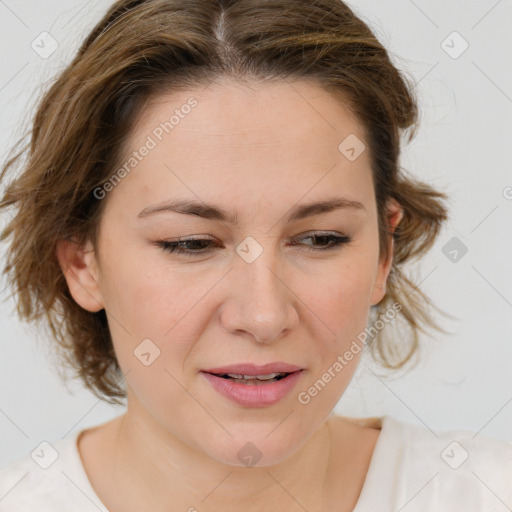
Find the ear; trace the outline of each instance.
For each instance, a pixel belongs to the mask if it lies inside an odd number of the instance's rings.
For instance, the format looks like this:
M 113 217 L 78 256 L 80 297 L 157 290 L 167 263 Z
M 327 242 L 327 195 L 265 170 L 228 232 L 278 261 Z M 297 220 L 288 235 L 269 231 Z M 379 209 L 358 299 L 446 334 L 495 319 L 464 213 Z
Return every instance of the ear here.
M 92 312 L 97 312 L 104 308 L 103 300 L 99 286 L 99 273 L 95 254 L 90 240 L 83 246 L 79 245 L 76 241 L 58 240 L 56 250 L 56 255 L 72 296 L 77 303 L 86 310 Z
M 386 286 L 388 277 L 391 270 L 393 260 L 394 248 L 394 240 L 390 235 L 389 242 L 389 256 L 385 259 L 380 259 L 371 299 L 371 304 L 374 305 L 378 304 L 384 297 L 386 293 Z M 387 225 L 389 233 L 393 233 L 403 217 L 403 210 L 395 199 L 391 199 L 388 203 Z

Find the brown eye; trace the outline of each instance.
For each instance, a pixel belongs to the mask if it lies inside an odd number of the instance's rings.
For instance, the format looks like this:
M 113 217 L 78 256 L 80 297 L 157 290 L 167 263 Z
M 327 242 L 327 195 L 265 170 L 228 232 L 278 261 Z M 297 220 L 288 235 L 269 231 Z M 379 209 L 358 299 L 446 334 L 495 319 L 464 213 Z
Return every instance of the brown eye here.
M 192 256 L 205 254 L 210 251 L 208 245 L 214 242 L 210 239 L 206 239 L 196 238 L 192 239 L 175 241 L 158 241 L 157 245 L 161 247 L 164 251 L 177 254 L 182 254 Z
M 309 235 L 292 241 L 292 245 L 298 245 L 297 241 L 312 239 L 320 243 L 317 244 L 325 247 L 310 247 L 303 250 L 310 251 L 321 251 L 330 250 L 338 247 L 343 244 L 349 243 L 351 241 L 351 237 L 346 235 L 341 235 L 341 236 L 328 233 L 315 233 L 310 235 Z M 308 245 L 316 245 L 314 244 L 305 244 Z

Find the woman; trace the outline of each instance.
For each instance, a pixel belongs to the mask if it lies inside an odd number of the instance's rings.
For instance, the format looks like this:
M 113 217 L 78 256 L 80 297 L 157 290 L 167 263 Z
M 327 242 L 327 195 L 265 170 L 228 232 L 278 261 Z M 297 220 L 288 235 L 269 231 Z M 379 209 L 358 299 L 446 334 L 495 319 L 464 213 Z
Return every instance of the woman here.
M 420 328 L 435 324 L 425 310 L 426 297 L 400 272 L 405 262 L 428 251 L 447 215 L 443 194 L 406 176 L 398 165 L 400 134 L 415 126 L 417 110 L 410 88 L 370 29 L 340 1 L 116 1 L 42 100 L 34 120 L 29 157 L 22 174 L 7 187 L 1 206 L 18 208 L 2 237 L 11 239 L 7 267 L 23 319 L 46 319 L 63 359 L 99 397 L 115 404 L 126 397 L 126 414 L 52 444 L 46 443 L 1 471 L 0 510 L 204 511 L 255 510 L 317 511 L 458 510 L 492 510 L 511 505 L 512 445 L 459 430 L 435 434 L 389 417 L 359 419 L 336 416 L 331 412 L 348 385 L 366 346 L 384 366 L 399 368 L 414 356 Z M 383 338 L 401 319 L 410 327 L 410 337 Z M 3 177 L 20 161 L 20 153 L 4 165 Z

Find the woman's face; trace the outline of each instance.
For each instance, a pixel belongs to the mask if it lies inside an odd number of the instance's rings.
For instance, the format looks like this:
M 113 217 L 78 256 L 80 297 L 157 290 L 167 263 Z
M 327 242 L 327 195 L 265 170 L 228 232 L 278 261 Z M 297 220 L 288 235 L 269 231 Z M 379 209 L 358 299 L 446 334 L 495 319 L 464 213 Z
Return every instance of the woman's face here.
M 319 86 L 304 82 L 244 86 L 228 81 L 161 98 L 147 105 L 128 141 L 125 172 L 119 172 L 110 191 L 96 194 L 108 202 L 100 225 L 98 253 L 85 257 L 86 266 L 77 274 L 82 285 L 68 279 L 74 298 L 90 312 L 106 308 L 115 350 L 128 387 L 128 415 L 151 426 L 157 436 L 180 441 L 218 461 L 243 466 L 246 452 L 259 459 L 260 466 L 278 463 L 296 451 L 326 419 L 345 390 L 361 357 L 353 342 L 366 327 L 370 306 L 382 300 L 390 261 L 379 261 L 378 227 L 369 151 L 363 148 L 364 132 L 354 116 Z M 267 384 L 246 384 L 205 373 L 230 365 L 265 365 L 281 362 L 301 369 L 289 377 Z M 198 204 L 195 214 L 179 213 L 164 206 L 179 201 Z M 335 200 L 342 206 L 326 210 L 305 206 Z M 170 244 L 182 239 L 181 248 L 195 254 L 172 252 Z M 204 241 L 184 244 L 193 238 Z M 351 350 L 352 359 L 343 356 Z

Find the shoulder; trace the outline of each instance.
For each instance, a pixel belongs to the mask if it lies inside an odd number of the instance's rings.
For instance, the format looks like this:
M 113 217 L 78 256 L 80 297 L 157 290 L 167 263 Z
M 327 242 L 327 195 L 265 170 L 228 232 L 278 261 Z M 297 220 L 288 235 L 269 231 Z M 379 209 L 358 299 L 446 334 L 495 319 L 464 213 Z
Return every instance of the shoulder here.
M 403 422 L 390 417 L 385 417 L 384 423 L 388 423 L 388 429 L 394 432 L 392 439 L 399 441 L 403 451 L 410 456 L 420 456 L 436 466 L 447 467 L 453 472 L 461 468 L 469 469 L 473 472 L 499 469 L 501 474 L 507 471 L 510 478 L 512 467 L 512 443 L 488 436 L 482 433 L 470 431 L 466 429 L 456 429 L 434 430 L 426 425 Z
M 388 429 L 388 436 L 389 447 L 394 449 L 398 455 L 396 462 L 401 481 L 400 486 L 402 494 L 412 497 L 416 492 L 415 504 L 425 510 L 433 507 L 439 510 L 441 505 L 447 509 L 451 506 L 461 510 L 501 510 L 504 504 L 512 506 L 512 444 L 508 442 L 464 429 L 448 429 L 435 431 L 426 425 L 403 422 L 385 416 L 384 427 Z
M 50 443 L 44 441 L 35 450 L 0 469 L 0 511 L 5 512 L 32 512 L 36 510 L 40 512 L 67 512 L 72 509 L 86 512 L 90 510 L 98 511 L 98 507 L 93 503 L 88 493 L 88 482 L 84 480 L 83 473 L 80 467 L 79 456 L 76 450 L 76 435 Z
M 39 453 L 37 449 L 21 458 L 0 469 L 0 510 L 7 512 L 18 512 L 31 510 L 53 510 L 57 511 L 64 510 L 58 505 L 59 493 L 54 492 L 61 487 L 62 474 L 56 472 L 55 460 L 58 455 L 57 443 L 47 443 L 40 448 Z
M 419 511 L 451 512 L 455 510 L 476 511 L 487 510 L 506 512 L 512 504 L 512 443 L 463 429 L 434 430 L 427 425 L 400 421 L 390 416 L 378 418 L 351 418 L 359 426 L 381 427 L 381 432 L 375 447 L 365 483 L 356 510 L 360 512 L 377 508 L 384 511 L 400 509 L 406 507 Z

